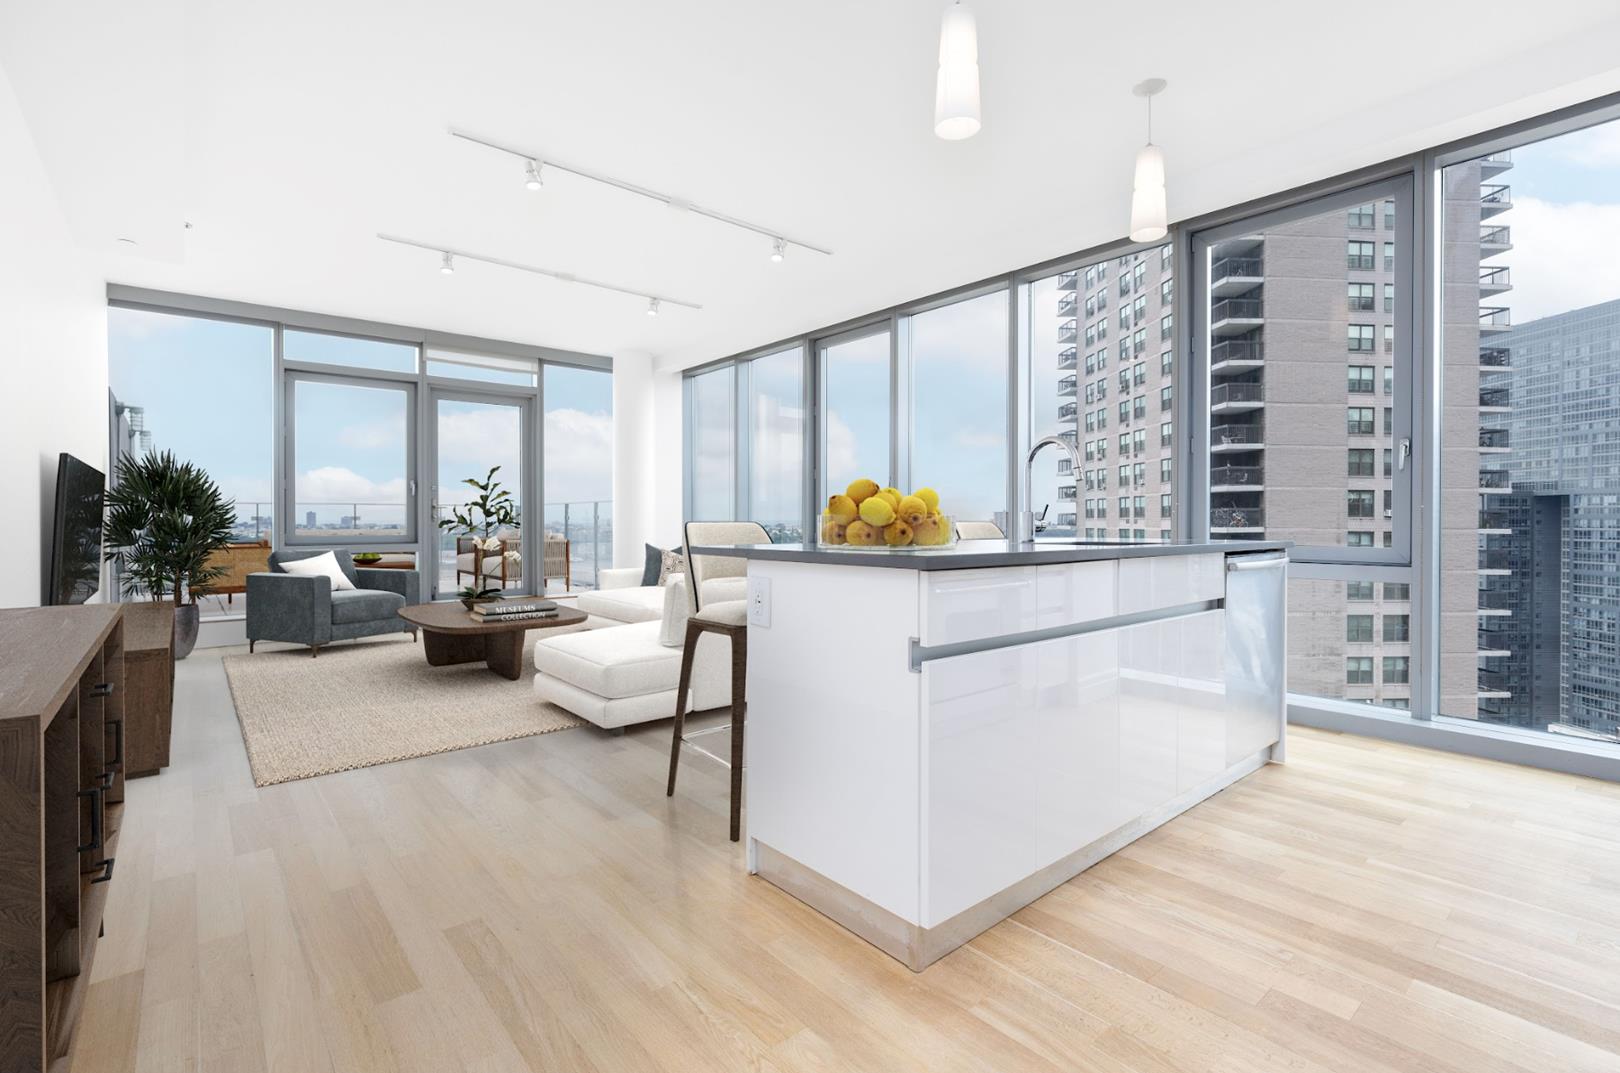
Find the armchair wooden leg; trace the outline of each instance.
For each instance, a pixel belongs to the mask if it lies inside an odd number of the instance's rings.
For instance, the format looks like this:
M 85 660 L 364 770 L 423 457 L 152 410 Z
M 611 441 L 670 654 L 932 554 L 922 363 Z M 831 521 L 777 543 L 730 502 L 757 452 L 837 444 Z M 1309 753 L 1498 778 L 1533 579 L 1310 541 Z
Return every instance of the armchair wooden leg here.
M 249 647 L 250 655 L 254 650 L 254 646 L 256 643 L 256 639 L 249 639 Z
M 672 742 L 666 796 L 673 796 L 682 742 L 687 702 L 697 641 L 703 631 L 698 624 L 689 621 L 684 640 L 681 667 L 678 683 Z
M 317 658 L 320 646 L 318 645 L 312 645 L 310 648 L 310 653 L 312 658 Z
M 730 841 L 740 841 L 740 819 L 742 798 L 744 763 L 744 736 L 746 713 L 746 655 L 747 635 L 746 628 L 731 632 L 732 658 L 732 690 L 730 800 Z

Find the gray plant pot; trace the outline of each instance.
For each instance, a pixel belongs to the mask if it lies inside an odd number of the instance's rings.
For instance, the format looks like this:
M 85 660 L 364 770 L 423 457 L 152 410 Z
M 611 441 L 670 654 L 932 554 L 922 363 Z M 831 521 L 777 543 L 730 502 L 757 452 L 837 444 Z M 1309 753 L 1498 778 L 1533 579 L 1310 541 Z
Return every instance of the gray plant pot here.
M 200 606 L 194 603 L 187 603 L 176 606 L 174 625 L 174 655 L 176 660 L 183 660 L 192 653 L 198 639 L 200 618 Z

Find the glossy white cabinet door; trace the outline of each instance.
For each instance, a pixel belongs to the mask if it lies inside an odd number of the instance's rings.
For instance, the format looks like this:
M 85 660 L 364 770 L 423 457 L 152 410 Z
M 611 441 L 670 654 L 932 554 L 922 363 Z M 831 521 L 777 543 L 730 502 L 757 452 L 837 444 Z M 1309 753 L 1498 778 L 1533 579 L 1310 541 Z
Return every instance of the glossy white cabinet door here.
M 922 924 L 931 927 L 1031 874 L 1037 867 L 1036 829 L 1037 783 L 1032 771 L 1036 664 L 1035 646 L 1023 645 L 924 663 L 922 691 L 924 724 L 923 800 L 924 840 Z
M 1113 617 L 1117 612 L 1117 562 L 1099 562 L 1045 565 L 1037 567 L 1037 624 L 1039 628 L 1049 628 Z
M 1225 611 L 1215 610 L 1181 619 L 1181 657 L 1178 672 L 1180 682 L 1178 708 L 1178 792 L 1185 792 L 1220 773 L 1227 767 L 1227 750 L 1225 660 Z
M 1119 687 L 1120 795 L 1124 813 L 1130 817 L 1140 816 L 1171 800 L 1177 793 L 1182 650 L 1182 621 L 1173 619 L 1119 629 L 1120 677 Z
M 1127 819 L 1120 793 L 1119 630 L 1111 630 L 1048 641 L 1035 646 L 1037 681 L 1034 714 L 1033 775 L 1037 786 L 1036 845 L 1038 867 L 1044 867 L 1080 849 L 1122 825 Z
M 1118 564 L 1118 611 L 1124 614 L 1160 609 L 1222 598 L 1225 592 L 1224 555 L 1217 553 L 1146 557 L 1120 560 Z
M 1036 628 L 1036 569 L 1032 567 L 1012 567 L 923 573 L 922 589 L 921 643 L 933 646 L 1025 632 Z

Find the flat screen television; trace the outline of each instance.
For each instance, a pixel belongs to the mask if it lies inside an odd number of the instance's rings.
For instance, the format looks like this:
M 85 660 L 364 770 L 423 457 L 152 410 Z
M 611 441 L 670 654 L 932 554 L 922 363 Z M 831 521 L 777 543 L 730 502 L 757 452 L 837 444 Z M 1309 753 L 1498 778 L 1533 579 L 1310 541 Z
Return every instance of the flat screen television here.
M 98 591 L 102 567 L 103 521 L 105 477 L 102 472 L 68 453 L 61 453 L 58 464 L 48 601 L 53 605 L 82 604 Z

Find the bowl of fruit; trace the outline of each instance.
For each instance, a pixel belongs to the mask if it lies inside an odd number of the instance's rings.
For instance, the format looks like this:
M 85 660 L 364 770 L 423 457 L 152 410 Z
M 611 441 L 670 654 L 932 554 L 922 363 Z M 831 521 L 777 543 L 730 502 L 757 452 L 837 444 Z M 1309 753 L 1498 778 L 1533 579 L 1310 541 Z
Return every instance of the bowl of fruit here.
M 831 496 L 821 516 L 817 539 L 821 546 L 855 550 L 906 551 L 949 546 L 956 542 L 955 527 L 950 517 L 941 513 L 939 496 L 932 488 L 921 488 L 907 496 L 894 488 L 883 488 L 870 479 L 860 479 L 851 483 L 844 493 Z

